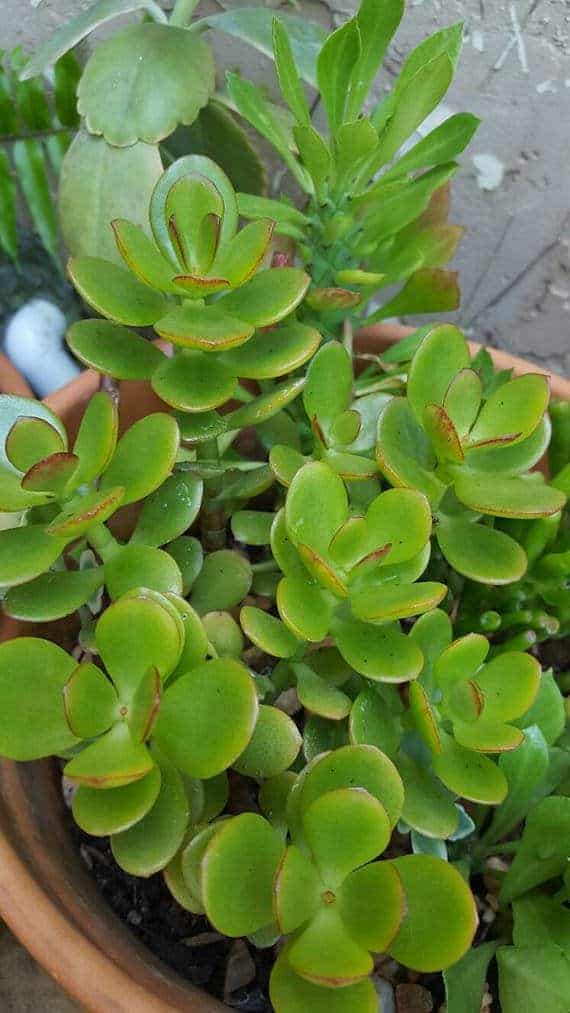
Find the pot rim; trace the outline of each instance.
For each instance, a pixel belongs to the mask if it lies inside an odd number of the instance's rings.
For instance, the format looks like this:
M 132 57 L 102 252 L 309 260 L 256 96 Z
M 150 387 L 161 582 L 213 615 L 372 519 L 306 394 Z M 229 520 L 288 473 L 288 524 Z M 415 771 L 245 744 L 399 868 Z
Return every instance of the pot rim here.
M 44 844 L 36 821 L 37 813 L 24 803 L 24 790 L 21 780 L 22 768 L 30 766 L 2 759 L 0 768 L 0 914 L 20 941 L 43 967 L 83 1008 L 99 1013 L 170 1013 L 177 1010 L 212 1013 L 228 1008 L 207 994 L 184 981 L 140 944 L 101 898 L 101 911 L 79 910 L 81 904 L 62 857 L 55 872 L 56 884 L 44 872 L 49 871 L 43 855 Z M 46 401 L 55 411 L 67 417 L 83 408 L 99 386 L 99 374 L 88 369 L 78 377 L 49 396 Z M 513 368 L 515 374 L 538 372 L 549 376 L 552 395 L 570 401 L 570 380 L 500 350 L 489 349 L 498 368 Z M 361 330 L 356 339 L 362 350 L 377 351 L 388 347 L 415 329 L 400 325 L 382 324 Z M 27 395 L 29 389 L 15 369 L 0 358 L 0 390 Z M 57 790 L 50 760 L 33 766 L 48 793 Z M 3 617 L 1 626 L 12 635 L 17 632 L 17 625 Z M 482 346 L 470 341 L 470 350 L 474 353 Z M 101 923 L 93 932 L 90 919 Z

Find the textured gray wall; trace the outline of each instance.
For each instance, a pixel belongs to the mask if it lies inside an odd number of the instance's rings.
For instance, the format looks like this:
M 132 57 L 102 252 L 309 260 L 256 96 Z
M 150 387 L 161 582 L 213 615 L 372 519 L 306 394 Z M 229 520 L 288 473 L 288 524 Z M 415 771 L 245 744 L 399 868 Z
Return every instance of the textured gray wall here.
M 381 85 L 387 87 L 410 47 L 431 32 L 460 18 L 466 22 L 466 41 L 458 75 L 445 103 L 447 111 L 471 110 L 484 121 L 454 183 L 454 218 L 469 228 L 456 261 L 464 295 L 459 320 L 476 337 L 536 359 L 563 373 L 570 370 L 570 0 L 408 0 L 406 16 L 389 54 Z M 19 42 L 30 51 L 71 13 L 88 7 L 91 0 L 0 0 L 0 46 L 5 49 Z M 268 63 L 248 48 L 219 37 L 214 44 L 221 65 L 240 66 L 255 79 L 271 81 Z M 339 23 L 354 12 L 358 0 L 301 0 L 301 9 L 324 24 Z M 252 5 L 256 0 L 202 0 L 199 10 Z M 292 9 L 287 0 L 268 0 L 266 7 Z

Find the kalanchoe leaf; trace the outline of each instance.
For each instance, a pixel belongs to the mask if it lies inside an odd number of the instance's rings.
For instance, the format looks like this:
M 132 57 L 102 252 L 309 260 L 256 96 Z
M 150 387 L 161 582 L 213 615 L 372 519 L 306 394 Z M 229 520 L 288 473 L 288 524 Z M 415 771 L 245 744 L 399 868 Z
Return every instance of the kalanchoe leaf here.
M 223 363 L 201 351 L 191 350 L 173 359 L 165 361 L 152 376 L 152 387 L 156 394 L 173 407 L 190 412 L 198 412 L 209 411 L 228 401 L 233 395 L 237 385 L 237 376 Z
M 203 550 L 200 542 L 195 537 L 182 535 L 166 546 L 166 550 L 176 561 L 182 575 L 183 583 L 183 593 L 187 595 L 196 579 L 203 565 Z
M 268 545 L 270 541 L 270 532 L 274 517 L 273 513 L 251 510 L 242 510 L 233 514 L 231 522 L 232 532 L 236 540 L 251 545 Z
M 436 858 L 416 855 L 396 859 L 391 863 L 402 880 L 405 896 L 406 910 L 400 931 L 390 946 L 390 952 L 396 959 L 417 970 L 430 971 L 447 967 L 455 963 L 470 946 L 478 921 L 474 901 L 467 885 L 458 871 L 448 863 Z
M 323 882 L 314 864 L 295 844 L 286 849 L 275 874 L 273 885 L 275 907 L 277 924 L 283 934 L 288 934 L 296 930 L 314 915 L 319 906 L 323 889 Z
M 548 446 L 551 430 L 549 418 L 545 415 L 530 436 L 519 442 L 503 444 L 499 443 L 497 446 L 477 447 L 466 451 L 465 459 L 467 465 L 475 470 L 494 473 L 498 472 L 503 476 L 513 476 L 521 474 L 535 466 L 542 457 Z
M 429 403 L 442 404 L 449 386 L 458 372 L 470 366 L 470 358 L 467 343 L 462 333 L 456 328 L 450 325 L 441 325 L 428 332 L 415 354 L 409 371 L 407 392 L 409 401 L 419 421 L 422 421 L 424 407 Z
M 135 544 L 121 547 L 105 565 L 105 581 L 111 599 L 117 599 L 131 590 L 142 587 L 161 592 L 182 593 L 182 577 L 176 563 L 168 553 L 153 547 Z
M 143 590 L 118 600 L 105 610 L 97 624 L 95 635 L 97 647 L 103 661 L 121 696 L 129 697 L 135 690 L 140 680 L 151 665 L 157 667 L 164 680 L 177 665 L 183 648 L 184 636 L 184 627 L 181 619 L 175 608 L 162 595 Z
M 146 747 L 140 743 L 134 743 L 126 722 L 118 722 L 103 736 L 87 746 L 67 763 L 64 769 L 64 774 L 79 784 L 83 784 L 96 788 L 115 788 L 140 779 L 149 773 L 153 766 L 153 761 Z
M 136 824 L 111 836 L 112 853 L 119 866 L 131 875 L 147 877 L 165 868 L 177 853 L 184 839 L 188 822 L 188 801 L 182 778 L 175 768 L 163 762 L 160 766 L 161 774 L 160 790 L 152 806 Z
M 520 518 L 524 519 L 551 515 L 562 509 L 566 498 L 564 494 L 542 482 L 521 478 L 504 478 L 497 475 L 492 476 L 471 471 L 465 471 L 457 477 L 455 487 L 457 496 L 465 505 L 478 512 L 499 516 Z
M 126 712 L 124 716 L 128 724 L 132 738 L 136 742 L 146 742 L 150 736 L 159 710 L 162 694 L 162 682 L 160 673 L 156 667 L 150 667 L 142 677 L 138 684 L 128 708 L 123 708 Z
M 210 842 L 223 827 L 227 816 L 208 825 L 193 835 L 182 853 L 181 864 L 182 872 L 186 886 L 191 893 L 199 902 L 199 912 L 204 913 L 201 877 L 201 861 Z
M 133 145 L 138 139 L 152 144 L 168 136 L 179 123 L 191 124 L 214 91 L 214 66 L 211 52 L 202 39 L 177 27 L 153 23 L 142 23 L 126 27 L 98 45 L 88 62 L 80 81 L 78 92 L 78 110 L 86 119 L 89 132 L 103 135 L 108 143 L 119 147 Z
M 0 504 L 4 512 L 17 512 L 29 509 L 30 507 L 43 505 L 49 502 L 52 497 L 50 493 L 36 493 L 23 490 L 21 484 L 21 474 L 12 469 L 0 464 Z
M 176 674 L 183 674 L 205 661 L 208 650 L 208 639 L 204 625 L 197 613 L 187 601 L 175 594 L 167 593 L 165 597 L 170 604 L 174 607 L 184 628 L 184 643 L 177 667 L 172 677 Z
M 104 572 L 102 567 L 94 567 L 81 571 L 67 571 L 51 570 L 22 585 L 10 589 L 3 601 L 2 606 L 5 612 L 14 618 L 32 622 L 46 622 L 62 618 L 73 613 L 92 598 L 104 584 Z
M 386 701 L 373 686 L 367 686 L 358 694 L 351 708 L 349 723 L 349 734 L 351 745 L 366 744 L 374 746 L 393 759 L 399 747 L 402 731 L 401 722 L 397 713 L 388 706 Z
M 217 610 L 208 613 L 202 617 L 201 622 L 207 637 L 210 653 L 214 652 L 219 657 L 234 657 L 239 660 L 241 658 L 244 646 L 244 639 L 240 628 L 236 621 L 228 611 Z
M 127 266 L 138 279 L 151 287 L 167 293 L 180 294 L 180 290 L 174 281 L 175 268 L 160 252 L 145 231 L 140 227 L 124 219 L 114 219 L 111 223 L 118 249 Z
M 243 285 L 255 272 L 262 264 L 270 246 L 274 228 L 274 222 L 270 220 L 260 220 L 251 223 L 240 230 L 214 262 L 213 269 L 219 276 L 228 279 L 229 285 L 233 288 Z
M 26 491 L 50 493 L 57 497 L 65 494 L 71 484 L 79 463 L 78 459 L 73 453 L 65 452 L 58 452 L 37 462 L 26 472 L 22 479 L 22 489 Z
M 383 952 L 389 950 L 392 942 L 401 925 L 405 912 L 405 898 L 401 880 L 393 865 L 385 862 L 375 862 L 367 866 L 353 871 L 344 881 L 339 891 L 338 897 L 340 914 L 353 939 L 366 949 Z
M 270 418 L 294 400 L 302 392 L 305 382 L 304 377 L 298 377 L 289 380 L 243 405 L 226 416 L 226 423 L 230 429 L 238 429 L 256 425 Z
M 384 806 L 393 827 L 401 815 L 404 793 L 401 779 L 393 763 L 377 748 L 367 745 L 344 747 L 318 757 L 307 766 L 291 791 L 288 802 L 288 817 L 291 831 L 294 837 L 303 832 L 300 822 L 302 815 L 313 802 L 327 792 L 340 788 L 350 788 L 356 785 L 370 793 Z
M 296 974 L 289 963 L 286 952 L 281 954 L 274 966 L 270 980 L 270 993 L 271 1001 L 277 1013 L 305 1013 L 308 1009 L 331 1013 L 376 1013 L 378 1005 L 378 997 L 371 981 L 365 980 L 340 988 L 328 988 L 315 984 Z
M 415 418 L 408 400 L 403 398 L 393 398 L 382 412 L 378 422 L 378 439 L 376 454 L 379 468 L 393 485 L 418 489 L 426 495 L 432 506 L 438 506 L 446 487 L 432 472 L 435 462 L 433 451 L 423 430 Z
M 61 554 L 66 543 L 64 539 L 52 536 L 45 532 L 43 525 L 31 525 L 24 527 L 7 529 L 0 532 L 0 587 L 9 587 L 27 582 L 39 576 L 49 568 Z
M 224 658 L 204 663 L 176 680 L 165 692 L 153 735 L 163 751 L 179 769 L 193 776 L 203 778 L 213 777 L 233 763 L 246 747 L 252 735 L 258 712 L 257 695 L 253 681 L 244 666 L 232 659 Z
M 338 888 L 349 873 L 370 861 L 383 852 L 389 840 L 391 832 L 390 822 L 385 809 L 377 798 L 360 788 L 339 788 L 321 795 L 306 810 L 303 816 L 303 833 L 325 886 L 333 891 Z
M 424 408 L 423 419 L 424 427 L 430 439 L 439 461 L 448 462 L 463 463 L 464 455 L 459 436 L 450 418 L 443 407 L 429 402 Z
M 62 691 L 63 703 L 66 719 L 72 733 L 79 738 L 84 739 L 93 738 L 107 731 L 119 716 L 118 698 L 115 688 L 100 669 L 92 663 L 82 663 L 75 668 L 64 685 Z
M 329 630 L 332 612 L 332 607 L 327 597 L 315 584 L 309 582 L 303 577 L 289 576 L 282 579 L 277 588 L 277 604 L 280 616 L 285 624 L 297 639 L 318 642 L 324 638 Z
M 486 445 L 511 436 L 510 443 L 519 442 L 531 434 L 538 425 L 548 405 L 549 391 L 547 378 L 540 374 L 525 374 L 510 381 L 494 392 L 485 403 L 469 435 L 470 445 Z
M 417 615 L 437 606 L 443 599 L 447 592 L 446 586 L 436 582 L 422 582 L 417 584 L 394 586 L 386 585 L 378 589 L 362 590 L 353 594 L 351 598 L 353 611 L 357 618 L 371 622 L 378 622 Z
M 79 320 L 71 326 L 67 334 L 66 339 L 69 346 L 78 359 L 86 365 L 120 380 L 148 380 L 164 358 L 164 354 L 154 345 L 141 336 L 121 325 L 103 319 Z
M 118 412 L 116 400 L 107 393 L 101 390 L 91 398 L 80 424 L 73 448 L 73 452 L 79 459 L 79 464 L 74 476 L 74 482 L 78 486 L 92 481 L 106 469 L 115 451 L 118 429 Z
M 201 614 L 217 609 L 230 609 L 241 602 L 247 594 L 251 584 L 252 576 L 251 567 L 247 559 L 239 553 L 228 550 L 220 550 L 209 554 L 205 557 L 203 566 L 192 588 L 191 604 Z
M 224 297 L 220 304 L 225 312 L 234 315 L 256 327 L 262 327 L 277 323 L 294 310 L 305 296 L 310 280 L 307 274 L 296 268 L 275 268 L 257 273 L 249 282 Z
M 294 478 L 288 493 L 286 504 L 286 521 L 288 533 L 294 543 L 308 545 L 326 559 L 330 543 L 335 533 L 348 516 L 347 494 L 342 480 L 325 464 L 317 462 L 306 465 Z M 322 506 L 318 512 L 314 509 L 316 502 Z
M 255 931 L 273 920 L 272 899 L 272 883 L 283 849 L 283 845 L 279 834 L 261 817 L 252 813 L 245 813 L 225 823 L 208 844 L 202 862 L 202 888 L 205 907 L 209 919 L 218 930 L 229 936 L 241 936 Z M 241 871 L 239 877 L 234 874 L 238 867 Z
M 46 527 L 46 533 L 69 541 L 79 537 L 87 532 L 96 525 L 101 524 L 112 516 L 124 500 L 125 491 L 122 486 L 109 488 L 104 492 L 96 491 L 74 499 L 66 504 L 64 508 Z
M 297 694 L 302 705 L 311 713 L 334 720 L 341 720 L 349 714 L 352 703 L 351 699 L 339 689 L 318 675 L 307 664 L 299 663 L 293 666 L 297 682 Z
M 157 489 L 168 476 L 173 468 L 179 443 L 179 434 L 177 424 L 170 416 L 160 413 L 153 413 L 136 422 L 121 438 L 110 464 L 101 481 L 100 487 L 102 491 L 121 485 L 125 490 L 123 504 L 130 503 L 145 497 Z
M 290 717 L 275 707 L 260 705 L 257 721 L 250 741 L 244 752 L 232 765 L 241 774 L 258 779 L 278 776 L 290 767 L 298 754 L 301 744 L 301 737 L 296 726 Z
M 254 379 L 271 379 L 286 374 L 301 366 L 313 356 L 321 340 L 321 335 L 313 328 L 292 320 L 279 327 L 259 332 L 238 348 L 223 353 L 222 362 L 233 370 L 237 375 Z
M 0 459 L 3 464 L 10 464 L 6 456 L 5 441 L 13 425 L 21 418 L 33 418 L 47 422 L 60 436 L 65 448 L 67 444 L 67 436 L 65 428 L 59 418 L 43 403 L 30 398 L 3 393 L 0 397 L 0 429 L 2 436 L 0 443 Z
M 71 731 L 66 720 L 61 695 L 63 687 L 76 665 L 75 659 L 53 643 L 37 638 L 20 637 L 0 645 L 0 688 L 2 699 L 3 719 L 0 731 L 0 748 L 2 755 L 15 760 L 32 760 L 64 751 L 77 743 L 77 738 Z
M 443 839 L 451 837 L 458 828 L 459 820 L 458 810 L 453 800 L 453 796 L 442 787 L 429 771 L 420 766 L 402 752 L 397 761 L 398 769 L 403 779 L 405 792 L 402 819 L 413 829 L 430 838 Z
M 443 736 L 442 752 L 433 758 L 434 771 L 446 786 L 455 793 L 473 801 L 488 805 L 499 805 L 508 793 L 508 785 L 505 776 L 496 764 L 486 756 L 461 746 L 448 736 Z
M 292 786 L 296 780 L 296 775 L 291 771 L 286 771 L 276 777 L 265 780 L 259 789 L 258 800 L 260 809 L 276 829 L 282 829 L 285 833 L 287 821 L 286 815 L 287 799 Z
M 200 349 L 207 352 L 224 350 L 238 347 L 247 342 L 254 332 L 254 326 L 233 314 L 220 303 L 220 309 L 216 306 L 197 307 L 187 304 L 173 308 L 155 324 L 155 330 L 164 339 L 182 347 Z
M 527 566 L 526 555 L 518 543 L 505 532 L 477 523 L 472 523 L 460 518 L 446 517 L 442 515 L 436 528 L 437 540 L 443 554 L 456 571 L 473 580 L 487 584 L 506 584 L 520 579 L 525 573 Z
M 68 269 L 72 282 L 79 293 L 91 307 L 103 316 L 117 323 L 135 326 L 147 326 L 156 322 L 164 314 L 165 300 L 163 295 L 134 278 L 130 272 L 102 259 L 93 257 L 79 257 L 71 259 Z
M 78 787 L 73 797 L 72 808 L 74 820 L 88 834 L 99 836 L 123 832 L 141 820 L 154 804 L 160 790 L 161 780 L 161 769 L 154 765 L 146 776 L 127 785 L 103 790 L 82 785 Z
M 284 658 L 292 657 L 299 649 L 300 642 L 279 619 L 257 608 L 250 606 L 243 606 L 240 615 L 240 621 L 245 634 L 259 648 L 273 657 Z
M 17 420 L 13 425 L 7 435 L 5 449 L 7 458 L 12 465 L 20 471 L 26 472 L 39 461 L 54 454 L 65 451 L 66 443 L 59 432 L 49 423 L 45 420 L 32 417 L 24 417 Z
M 316 984 L 332 987 L 349 985 L 365 977 L 372 970 L 373 962 L 368 951 L 356 943 L 349 934 L 335 905 L 323 905 L 309 925 L 296 937 L 287 953 L 288 961 L 296 972 Z
M 169 478 L 153 493 L 146 499 L 131 538 L 131 542 L 158 547 L 177 538 L 190 528 L 197 516 L 201 505 L 203 490 L 203 483 L 189 474 L 177 473 Z
M 443 407 L 453 423 L 461 439 L 468 434 L 477 416 L 482 398 L 482 384 L 479 375 L 471 368 L 462 368 L 450 382 L 443 399 Z
M 187 182 L 182 184 L 182 194 L 194 191 L 193 202 L 199 213 L 198 218 L 214 211 L 220 219 L 220 230 L 218 240 L 218 251 L 223 250 L 235 234 L 238 221 L 236 198 L 232 185 L 222 169 L 209 158 L 199 155 L 190 155 L 179 159 L 171 165 L 161 177 L 153 192 L 150 205 L 150 218 L 153 235 L 158 246 L 165 257 L 175 263 L 179 260 L 177 247 L 173 242 L 169 224 L 173 208 L 172 189 L 179 181 L 186 178 Z M 199 189 L 202 195 L 198 197 L 198 207 L 194 198 Z
M 387 623 L 377 626 L 352 618 L 335 620 L 333 629 L 339 650 L 343 657 L 356 671 L 370 679 L 398 683 L 408 681 L 417 677 L 422 669 L 422 653 L 400 630 L 396 623 Z

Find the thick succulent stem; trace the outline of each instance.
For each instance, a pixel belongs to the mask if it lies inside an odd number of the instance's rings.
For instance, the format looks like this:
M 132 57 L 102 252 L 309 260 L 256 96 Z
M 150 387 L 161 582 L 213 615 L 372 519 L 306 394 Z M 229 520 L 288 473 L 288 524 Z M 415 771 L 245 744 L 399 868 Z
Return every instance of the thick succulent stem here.
M 108 529 L 104 524 L 98 524 L 89 530 L 87 534 L 87 540 L 89 544 L 95 551 L 103 562 L 109 560 L 120 549 L 120 545 Z
M 224 548 L 226 543 L 226 531 L 227 515 L 222 505 L 215 501 L 222 488 L 223 480 L 222 475 L 220 474 L 204 479 L 204 491 L 200 517 L 202 544 L 205 552 L 209 552 Z M 197 450 L 197 459 L 218 462 L 220 457 L 216 438 L 199 443 Z

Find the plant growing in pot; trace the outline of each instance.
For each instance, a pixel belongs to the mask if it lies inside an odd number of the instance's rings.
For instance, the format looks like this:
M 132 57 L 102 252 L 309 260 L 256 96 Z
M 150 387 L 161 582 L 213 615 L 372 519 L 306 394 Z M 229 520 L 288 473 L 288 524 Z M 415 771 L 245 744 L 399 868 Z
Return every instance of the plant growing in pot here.
M 74 786 L 73 818 L 86 834 L 109 838 L 114 861 L 130 876 L 158 875 L 189 917 L 205 915 L 216 931 L 273 953 L 268 1002 L 279 1013 L 377 1010 L 373 954 L 390 954 L 395 982 L 419 980 L 436 989 L 432 973 L 444 969 L 449 1004 L 468 1011 L 480 1007 L 488 960 L 498 953 L 502 1008 L 515 1011 L 529 960 L 536 995 L 542 995 L 537 939 L 557 1011 L 570 973 L 567 952 L 567 780 L 570 766 L 562 686 L 519 641 L 489 623 L 489 595 L 555 593 L 526 568 L 538 558 L 551 576 L 564 569 L 565 464 L 569 455 L 563 409 L 556 408 L 552 485 L 533 469 L 549 444 L 548 387 L 543 377 L 496 374 L 451 324 L 421 328 L 389 353 L 362 358 L 351 336 L 354 324 L 385 277 L 405 281 L 398 307 L 451 309 L 449 280 L 434 284 L 457 236 L 441 223 L 441 187 L 474 122 L 453 123 L 372 180 L 444 93 L 458 52 L 459 29 L 440 34 L 412 54 L 394 91 L 367 120 L 358 114 L 401 8 L 363 3 L 357 17 L 325 43 L 316 67 L 332 134 L 327 143 L 311 128 L 285 30 L 275 24 L 275 60 L 283 91 L 298 121 L 295 136 L 302 164 L 283 145 L 273 114 L 248 83 L 230 77 L 230 92 L 240 112 L 271 135 L 310 199 L 305 209 L 236 192 L 223 170 L 205 155 L 189 154 L 170 165 L 151 194 L 148 227 L 121 217 L 111 222 L 120 263 L 89 254 L 71 257 L 69 276 L 98 317 L 74 323 L 67 340 L 77 356 L 105 376 L 104 387 L 89 404 L 72 447 L 61 421 L 41 403 L 2 398 L 0 509 L 21 512 L 22 526 L 0 533 L 0 572 L 6 612 L 26 622 L 77 615 L 77 642 L 71 654 L 44 638 L 22 636 L 0 646 L 0 753 L 20 761 L 56 755 Z M 117 441 L 117 385 L 121 380 L 146 380 L 165 409 L 142 418 Z M 496 873 L 488 892 L 503 911 L 495 929 L 480 888 L 486 860 L 503 853 L 517 856 Z M 127 535 L 118 511 L 140 504 Z M 295 241 L 297 253 L 275 247 L 278 234 Z M 161 345 L 135 330 L 153 326 Z

